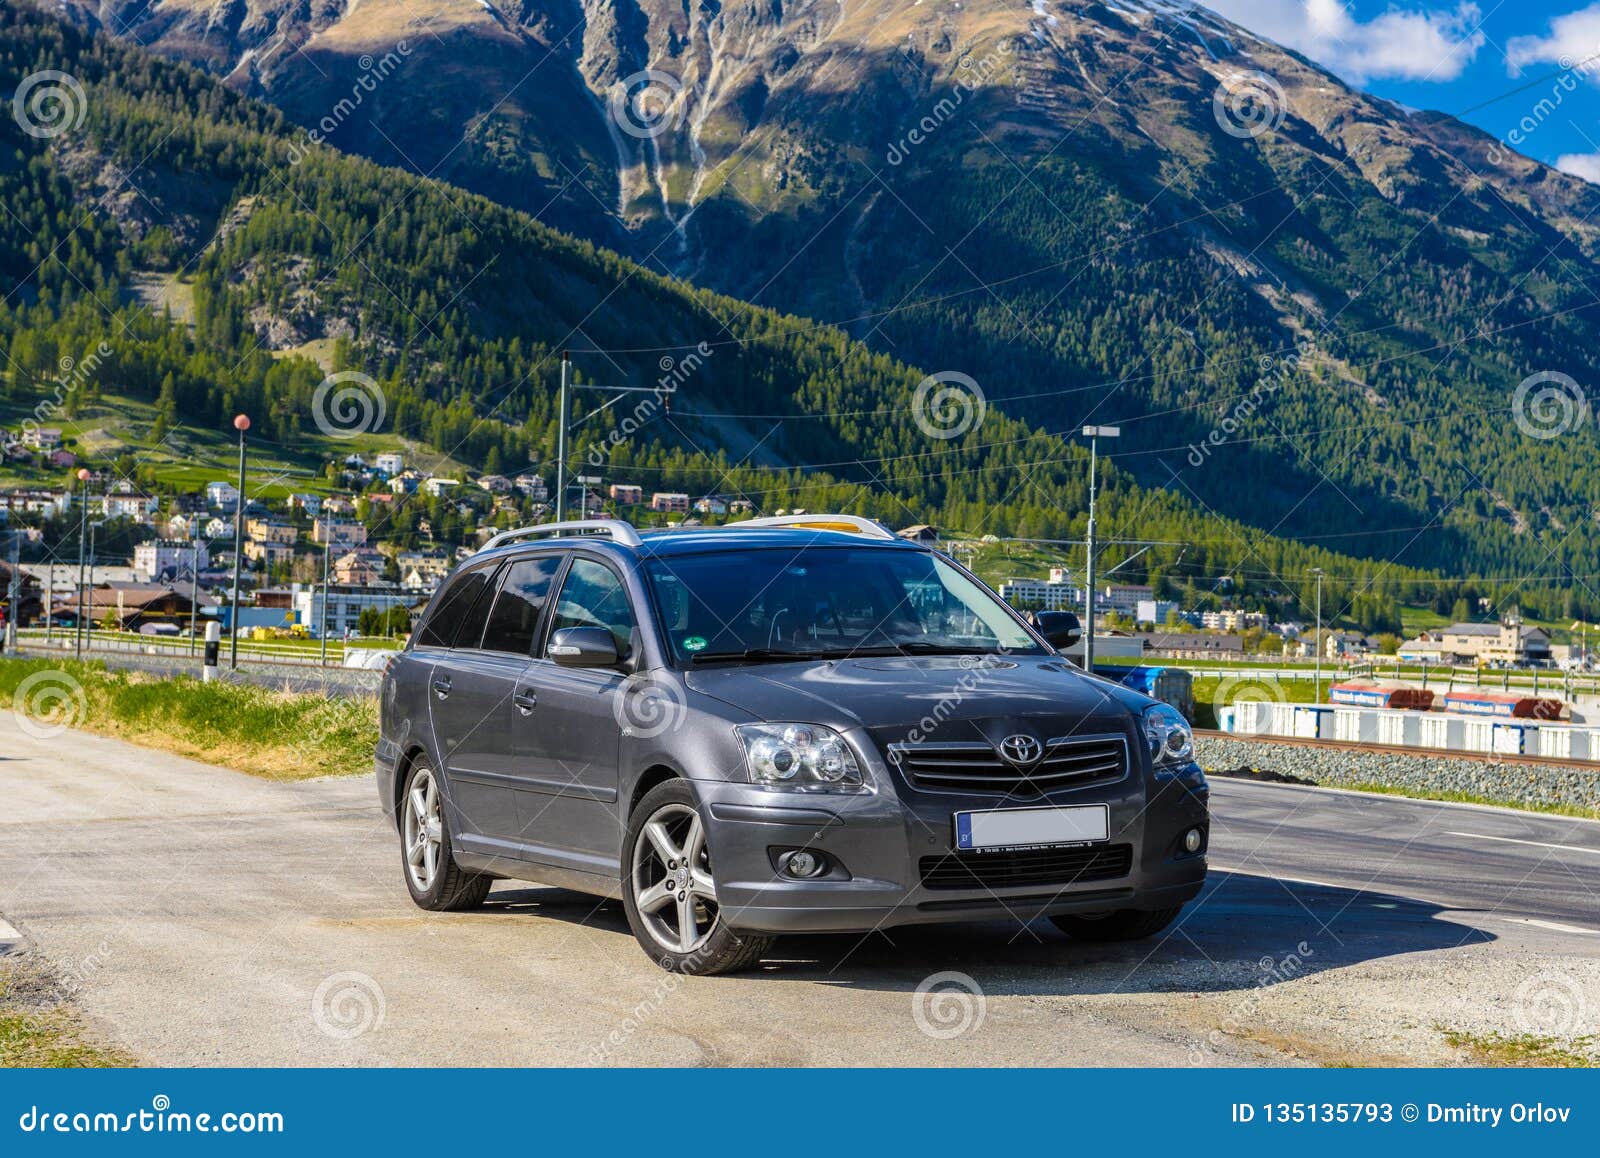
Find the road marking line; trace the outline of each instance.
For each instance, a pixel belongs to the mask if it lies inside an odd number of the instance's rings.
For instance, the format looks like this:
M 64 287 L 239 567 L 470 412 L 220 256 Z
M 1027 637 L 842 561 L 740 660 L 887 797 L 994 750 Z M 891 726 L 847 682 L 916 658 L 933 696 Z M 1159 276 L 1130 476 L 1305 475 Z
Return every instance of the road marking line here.
M 21 932 L 0 917 L 0 955 L 3 955 L 22 945 L 23 939 Z
M 1519 839 L 1493 835 L 1447 830 L 1445 834 L 1478 839 L 1510 843 L 1556 850 L 1600 855 L 1600 848 L 1583 846 L 1574 846 Z

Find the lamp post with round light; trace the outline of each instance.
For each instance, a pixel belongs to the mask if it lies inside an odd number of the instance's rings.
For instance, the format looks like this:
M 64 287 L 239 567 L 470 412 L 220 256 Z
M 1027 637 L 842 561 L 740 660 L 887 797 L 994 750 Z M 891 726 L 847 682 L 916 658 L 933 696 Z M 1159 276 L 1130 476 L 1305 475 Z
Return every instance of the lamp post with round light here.
M 235 552 L 230 609 L 230 671 L 237 671 L 238 661 L 238 638 L 240 626 L 240 580 L 243 562 L 243 543 L 246 473 L 246 434 L 250 425 L 250 419 L 245 414 L 238 414 L 232 422 L 239 435 L 239 465 L 235 515 Z

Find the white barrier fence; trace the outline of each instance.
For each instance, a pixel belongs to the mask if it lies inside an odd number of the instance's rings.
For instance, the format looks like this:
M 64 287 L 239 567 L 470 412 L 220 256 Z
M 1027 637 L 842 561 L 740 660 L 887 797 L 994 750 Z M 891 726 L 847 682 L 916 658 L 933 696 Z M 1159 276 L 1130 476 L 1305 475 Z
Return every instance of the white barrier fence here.
M 1600 726 L 1518 719 L 1492 719 L 1443 713 L 1345 706 L 1289 704 L 1272 702 L 1240 702 L 1218 711 L 1220 730 L 1242 736 L 1256 735 L 1328 740 L 1486 754 L 1539 756 L 1573 760 L 1600 760 Z

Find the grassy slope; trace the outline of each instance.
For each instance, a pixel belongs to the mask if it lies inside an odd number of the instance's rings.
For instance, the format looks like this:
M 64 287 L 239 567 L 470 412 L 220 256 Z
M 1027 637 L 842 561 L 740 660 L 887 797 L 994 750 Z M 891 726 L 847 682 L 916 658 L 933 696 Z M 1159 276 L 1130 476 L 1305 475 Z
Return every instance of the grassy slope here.
M 164 678 L 148 673 L 111 671 L 99 664 L 64 661 L 12 660 L 0 663 L 0 702 L 21 699 L 40 708 L 29 715 L 41 724 L 77 727 L 273 780 L 307 779 L 327 775 L 355 775 L 370 772 L 377 730 L 376 697 L 338 697 L 280 692 L 250 685 L 207 683 L 187 678 Z M 19 695 L 19 687 L 30 678 L 35 681 Z

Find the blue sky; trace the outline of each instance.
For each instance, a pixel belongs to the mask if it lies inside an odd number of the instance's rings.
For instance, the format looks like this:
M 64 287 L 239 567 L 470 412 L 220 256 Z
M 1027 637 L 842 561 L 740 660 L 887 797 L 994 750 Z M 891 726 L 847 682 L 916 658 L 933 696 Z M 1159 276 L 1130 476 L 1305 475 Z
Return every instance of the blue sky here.
M 1363 89 L 1413 107 L 1442 110 L 1479 126 L 1528 155 L 1600 183 L 1600 0 L 1227 0 L 1201 0 L 1207 6 L 1262 35 L 1292 47 Z

